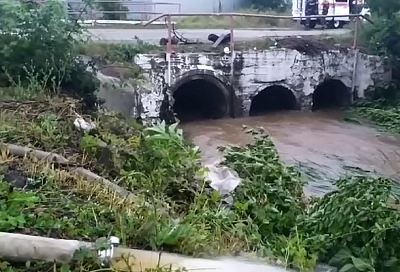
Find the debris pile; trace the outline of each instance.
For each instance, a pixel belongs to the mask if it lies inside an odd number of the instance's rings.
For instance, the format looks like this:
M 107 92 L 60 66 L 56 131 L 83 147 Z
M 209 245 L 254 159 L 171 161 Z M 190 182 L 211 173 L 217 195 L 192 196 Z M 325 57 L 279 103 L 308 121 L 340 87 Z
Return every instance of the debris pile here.
M 276 46 L 280 48 L 284 48 L 296 50 L 307 55 L 312 55 L 310 56 L 318 55 L 322 52 L 326 52 L 332 50 L 347 50 L 346 48 L 339 46 L 341 45 L 331 43 L 329 40 L 318 40 L 314 38 L 310 37 L 303 37 L 297 36 L 299 37 L 287 37 L 280 39 L 276 39 Z

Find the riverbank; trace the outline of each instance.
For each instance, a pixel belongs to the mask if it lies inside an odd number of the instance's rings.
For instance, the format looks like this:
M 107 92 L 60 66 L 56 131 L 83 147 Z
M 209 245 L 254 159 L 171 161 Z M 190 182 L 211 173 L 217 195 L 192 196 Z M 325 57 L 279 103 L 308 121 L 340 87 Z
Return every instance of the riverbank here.
M 340 268 L 345 264 L 369 267 L 384 265 L 379 261 L 396 256 L 383 257 L 389 247 L 397 251 L 397 244 L 393 244 L 398 231 L 396 225 L 400 219 L 398 211 L 391 208 L 391 180 L 358 177 L 337 181 L 339 190 L 310 202 L 303 194 L 304 180 L 296 170 L 283 164 L 271 139 L 259 131 L 249 131 L 255 138 L 254 144 L 225 150 L 224 164 L 235 170 L 243 180 L 243 184 L 236 189 L 230 205 L 226 206 L 218 193 L 210 191 L 208 182 L 199 177 L 203 169 L 200 163 L 199 151 L 184 139 L 181 131 L 174 126 L 170 127 L 164 126 L 145 128 L 120 116 L 109 113 L 87 112 L 80 101 L 59 97 L 24 100 L 3 101 L 1 107 L 1 142 L 31 147 L 39 150 L 57 153 L 68 159 L 68 164 L 57 164 L 29 157 L 21 158 L 3 148 L 1 163 L 3 197 L 10 199 L 3 206 L 3 212 L 12 220 L 2 226 L 0 231 L 91 241 L 111 235 L 120 237 L 122 246 L 154 250 L 161 250 L 196 256 L 232 255 L 236 252 L 255 252 L 273 262 L 279 261 L 287 266 L 305 270 L 314 267 L 318 261 L 329 262 Z M 83 167 L 107 179 L 130 192 L 135 197 L 127 200 L 100 185 L 94 186 L 87 177 L 75 174 L 76 167 Z M 88 133 L 79 132 L 73 124 L 77 114 L 85 119 L 94 121 L 97 130 Z M 372 244 L 368 252 L 359 252 L 354 249 L 363 245 L 366 240 Z M 348 257 L 335 263 L 336 254 L 343 254 L 345 248 Z M 34 266 L 44 270 L 54 264 L 35 263 Z M 374 263 L 365 262 L 366 258 L 374 258 Z M 10 184 L 17 188 L 11 190 Z
M 198 147 L 187 141 L 176 124 L 146 127 L 133 120 L 104 109 L 95 92 L 103 86 L 93 71 L 97 67 L 78 58 L 77 44 L 84 44 L 83 31 L 75 22 L 63 21 L 64 6 L 57 2 L 49 1 L 35 8 L 21 2 L 4 2 L 2 7 L 8 24 L 2 24 L 0 37 L 7 46 L 0 53 L 4 65 L 0 69 L 1 86 L 0 113 L 0 177 L 0 232 L 20 233 L 46 237 L 95 241 L 104 237 L 118 236 L 123 247 L 171 252 L 189 256 L 215 257 L 248 254 L 263 257 L 265 261 L 300 270 L 312 270 L 318 262 L 327 263 L 344 271 L 370 271 L 385 272 L 399 268 L 397 238 L 400 233 L 400 214 L 397 208 L 397 197 L 392 190 L 393 180 L 363 176 L 355 176 L 335 181 L 338 190 L 317 198 L 305 198 L 303 190 L 306 181 L 295 168 L 286 166 L 282 161 L 270 136 L 258 129 L 246 131 L 247 135 L 253 138 L 252 144 L 224 149 L 222 164 L 236 171 L 242 182 L 231 195 L 225 196 L 211 189 L 202 166 Z M 120 267 L 103 268 L 95 256 L 78 254 L 72 263 L 58 264 L 34 260 L 27 263 L 2 259 L 2 270 L 15 272 L 52 271 L 121 271 Z M 139 83 L 143 76 L 133 62 L 138 49 L 135 45 L 107 46 L 110 51 L 100 56 L 100 63 L 108 64 L 118 62 L 130 63 L 129 72 L 120 74 L 120 78 Z M 18 20 L 41 26 L 34 31 L 30 25 L 21 24 Z M 149 271 L 170 271 L 169 267 L 156 267 Z

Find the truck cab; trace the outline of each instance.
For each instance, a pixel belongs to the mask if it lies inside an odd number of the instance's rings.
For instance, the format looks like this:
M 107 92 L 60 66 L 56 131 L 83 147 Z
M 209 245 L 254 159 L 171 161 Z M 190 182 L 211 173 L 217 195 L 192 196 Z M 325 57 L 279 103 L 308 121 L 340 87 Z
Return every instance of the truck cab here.
M 324 21 L 319 18 L 311 18 L 306 27 L 313 28 L 318 24 L 327 24 L 323 27 L 331 28 L 333 29 L 342 28 L 346 24 L 350 22 L 350 17 L 333 17 L 336 15 L 342 15 L 355 14 L 360 13 L 361 10 L 358 7 L 364 6 L 364 1 L 356 0 L 328 0 L 329 4 L 328 15 Z M 322 9 L 324 0 L 293 0 L 292 13 L 292 17 L 297 17 L 317 15 L 323 15 Z M 306 18 L 302 19 L 294 19 L 294 21 L 300 21 L 300 24 L 306 25 Z

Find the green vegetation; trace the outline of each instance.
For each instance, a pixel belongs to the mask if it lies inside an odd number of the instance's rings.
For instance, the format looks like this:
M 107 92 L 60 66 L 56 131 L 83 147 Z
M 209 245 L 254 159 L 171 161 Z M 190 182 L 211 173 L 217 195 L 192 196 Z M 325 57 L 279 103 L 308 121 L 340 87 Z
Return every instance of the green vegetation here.
M 174 126 L 163 126 L 144 128 L 111 114 L 96 114 L 99 128 L 97 136 L 81 135 L 71 128 L 68 111 L 59 105 L 71 106 L 71 101 L 57 104 L 54 97 L 52 101 L 40 101 L 37 106 L 47 110 L 34 109 L 31 103 L 21 101 L 2 102 L 1 141 L 33 146 L 43 150 L 54 150 L 64 155 L 69 154 L 73 163 L 85 167 L 114 181 L 135 194 L 137 200 L 133 202 L 116 197 L 114 193 L 107 190 L 71 173 L 68 168 L 55 166 L 32 158 L 19 159 L 3 151 L 1 155 L 1 170 L 4 182 L 8 173 L 16 173 L 30 179 L 25 190 L 12 189 L 7 183 L 1 183 L 3 197 L 2 214 L 8 218 L 0 222 L 1 231 L 16 232 L 54 237 L 91 240 L 112 235 L 120 237 L 123 245 L 148 249 L 159 249 L 197 256 L 229 254 L 236 251 L 254 251 L 273 260 L 277 258 L 290 266 L 305 270 L 313 267 L 317 260 L 328 262 L 339 267 L 353 267 L 353 271 L 387 271 L 382 268 L 397 266 L 396 252 L 400 249 L 395 238 L 399 233 L 399 212 L 391 206 L 397 203 L 391 192 L 391 180 L 362 177 L 337 181 L 339 191 L 311 201 L 304 198 L 302 189 L 304 185 L 300 175 L 292 168 L 283 165 L 270 138 L 254 130 L 255 143 L 241 148 L 232 148 L 225 151 L 225 164 L 235 169 L 244 180 L 233 197 L 233 207 L 225 209 L 217 192 L 208 194 L 207 185 L 198 178 L 203 170 L 200 163 L 198 150 L 184 140 L 181 131 Z M 104 151 L 99 141 L 107 142 L 109 156 L 104 161 Z M 70 271 L 84 271 L 81 264 Z M 53 117 L 58 116 L 57 122 Z
M 158 49 L 143 43 L 132 45 L 88 45 L 80 38 L 84 30 L 73 21 L 63 20 L 59 2 L 48 1 L 39 7 L 31 8 L 21 3 L 5 2 L 0 5 L 1 35 L 3 49 L 0 53 L 1 70 L 0 129 L 0 143 L 24 146 L 61 155 L 68 160 L 68 164 L 41 160 L 32 156 L 19 157 L 6 148 L 0 149 L 0 231 L 90 241 L 113 235 L 120 237 L 122 246 L 154 250 L 161 250 L 196 256 L 230 255 L 239 252 L 254 252 L 270 261 L 279 261 L 288 266 L 304 271 L 312 269 L 318 262 L 325 262 L 339 268 L 341 272 L 392 272 L 400 270 L 400 245 L 396 242 L 400 232 L 400 216 L 397 197 L 392 191 L 393 182 L 387 179 L 358 176 L 336 181 L 338 190 L 320 198 L 308 199 L 303 194 L 304 179 L 295 169 L 282 163 L 270 138 L 258 129 L 246 131 L 254 136 L 254 142 L 246 146 L 226 149 L 224 164 L 236 171 L 244 181 L 234 192 L 232 205 L 227 206 L 217 192 L 210 192 L 200 161 L 199 150 L 184 139 L 182 132 L 176 124 L 145 127 L 132 120 L 96 107 L 97 100 L 94 94 L 98 83 L 86 63 L 76 60 L 79 53 L 96 55 L 100 64 L 131 63 L 138 51 Z M 48 271 L 73 272 L 106 271 L 91 254 L 86 252 L 76 256 L 76 260 L 70 264 L 0 262 L 0 272 Z M 83 167 L 111 181 L 133 194 L 134 198 L 125 199 L 100 183 L 95 185 L 85 176 L 77 174 L 76 167 Z M 78 115 L 96 124 L 96 129 L 88 133 L 79 132 L 72 124 Z M 132 63 L 133 72 L 125 77 L 140 77 L 140 70 Z M 381 109 L 396 107 L 381 100 Z M 111 267 L 108 271 L 129 271 Z M 171 270 L 158 267 L 157 272 Z M 363 104 L 371 112 L 372 106 Z
M 291 2 L 290 1 L 282 0 L 273 0 L 269 1 L 257 0 L 247 0 L 247 4 L 256 8 L 263 10 L 269 9 L 272 10 L 285 11 L 290 8 L 291 4 Z
M 375 124 L 382 128 L 400 133 L 400 93 L 399 95 L 400 83 L 398 73 L 400 66 L 400 9 L 399 2 L 390 0 L 385 0 L 380 2 L 372 1 L 367 1 L 374 15 L 373 19 L 374 23 L 373 25 L 368 24 L 364 32 L 364 42 L 368 48 L 375 53 L 388 58 L 388 62 L 392 67 L 393 81 L 387 86 L 374 89 L 369 92 L 365 100 L 358 103 L 356 110 L 362 116 L 370 120 Z

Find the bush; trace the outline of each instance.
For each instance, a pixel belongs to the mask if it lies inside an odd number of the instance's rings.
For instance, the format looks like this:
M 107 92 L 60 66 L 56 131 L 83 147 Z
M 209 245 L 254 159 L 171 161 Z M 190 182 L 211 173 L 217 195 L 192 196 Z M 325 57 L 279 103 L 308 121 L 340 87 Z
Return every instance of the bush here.
M 369 48 L 380 55 L 391 57 L 394 65 L 398 65 L 398 60 L 400 57 L 400 11 L 388 17 L 377 17 L 379 16 L 373 18 L 374 24 L 369 24 L 365 28 L 363 33 L 364 37 L 364 41 Z
M 93 100 L 93 94 L 98 84 L 91 73 L 87 71 L 87 65 L 77 59 L 74 49 L 75 44 L 81 41 L 84 30 L 77 22 L 67 18 L 64 4 L 60 1 L 52 0 L 35 5 L 21 1 L 1 1 L 0 6 L 0 42 L 2 46 L 0 53 L 0 81 L 1 87 L 10 87 L 32 85 L 32 81 L 38 82 L 42 88 L 30 91 L 35 92 L 57 93 L 62 89 L 66 90 L 68 94 L 88 97 Z
M 392 67 L 392 82 L 385 87 L 378 87 L 368 93 L 366 99 L 358 103 L 356 111 L 362 116 L 367 118 L 380 127 L 396 132 L 400 132 L 400 124 L 399 120 L 400 116 L 399 108 L 400 102 L 400 22 L 400 5 L 398 1 L 384 0 L 378 2 L 370 0 L 368 4 L 372 11 L 374 24 L 367 26 L 363 33 L 364 42 L 371 50 L 377 54 L 388 58 Z

